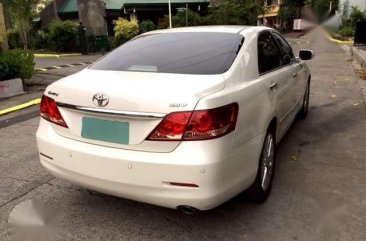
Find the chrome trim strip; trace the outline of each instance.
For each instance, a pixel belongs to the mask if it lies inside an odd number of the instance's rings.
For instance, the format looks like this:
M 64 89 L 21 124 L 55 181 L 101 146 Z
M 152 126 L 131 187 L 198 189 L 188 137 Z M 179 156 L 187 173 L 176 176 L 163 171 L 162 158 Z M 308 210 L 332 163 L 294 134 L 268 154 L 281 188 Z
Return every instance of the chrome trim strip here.
M 61 103 L 58 102 L 57 105 L 62 108 L 68 109 L 81 112 L 87 112 L 99 114 L 113 115 L 120 116 L 128 118 L 137 118 L 156 119 L 160 119 L 164 118 L 167 114 L 160 113 L 140 112 L 123 111 L 106 109 L 97 108 L 89 107 L 85 107 L 67 104 Z

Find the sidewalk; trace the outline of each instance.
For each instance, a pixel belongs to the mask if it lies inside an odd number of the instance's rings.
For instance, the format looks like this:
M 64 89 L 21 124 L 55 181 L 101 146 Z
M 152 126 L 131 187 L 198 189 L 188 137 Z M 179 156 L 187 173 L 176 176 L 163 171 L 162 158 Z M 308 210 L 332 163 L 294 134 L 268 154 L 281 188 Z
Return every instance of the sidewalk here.
M 35 68 L 50 68 L 44 71 L 36 71 L 35 75 L 30 80 L 26 80 L 25 94 L 4 99 L 0 99 L 0 111 L 21 105 L 37 99 L 41 98 L 47 86 L 64 77 L 75 73 L 87 67 L 87 64 L 81 65 L 77 63 L 92 63 L 103 55 L 88 55 L 86 56 L 75 56 L 58 58 L 54 57 L 47 57 L 35 58 L 36 65 Z M 10 125 L 14 121 L 24 120 L 35 117 L 39 115 L 39 105 L 35 105 L 3 115 L 0 115 L 0 128 Z M 55 66 L 61 66 L 64 65 L 64 67 L 52 68 Z

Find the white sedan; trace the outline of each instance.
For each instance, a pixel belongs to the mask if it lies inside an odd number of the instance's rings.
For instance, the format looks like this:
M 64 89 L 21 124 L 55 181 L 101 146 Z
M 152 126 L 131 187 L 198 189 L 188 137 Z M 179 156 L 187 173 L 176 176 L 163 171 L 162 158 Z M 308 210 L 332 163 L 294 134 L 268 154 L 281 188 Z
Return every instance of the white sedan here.
M 180 28 L 150 32 L 137 37 L 118 48 L 84 70 L 54 83 L 47 88 L 41 102 L 41 119 L 37 135 L 37 141 L 41 164 L 56 177 L 89 189 L 121 197 L 180 210 L 187 213 L 214 208 L 245 190 L 253 201 L 262 202 L 266 200 L 270 192 L 274 175 L 276 146 L 297 116 L 304 119 L 308 112 L 310 84 L 310 72 L 304 60 L 312 59 L 313 53 L 309 50 L 301 50 L 297 58 L 286 40 L 275 30 L 265 27 L 229 26 Z

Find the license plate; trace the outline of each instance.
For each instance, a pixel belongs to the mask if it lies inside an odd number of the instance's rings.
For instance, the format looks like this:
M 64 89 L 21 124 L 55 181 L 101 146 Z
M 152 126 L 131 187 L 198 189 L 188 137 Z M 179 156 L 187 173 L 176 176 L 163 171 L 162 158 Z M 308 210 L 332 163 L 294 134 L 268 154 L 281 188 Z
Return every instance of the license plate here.
M 112 121 L 93 118 L 84 117 L 82 120 L 82 129 L 81 136 L 84 138 L 96 140 L 121 144 L 129 144 L 129 123 L 125 122 Z

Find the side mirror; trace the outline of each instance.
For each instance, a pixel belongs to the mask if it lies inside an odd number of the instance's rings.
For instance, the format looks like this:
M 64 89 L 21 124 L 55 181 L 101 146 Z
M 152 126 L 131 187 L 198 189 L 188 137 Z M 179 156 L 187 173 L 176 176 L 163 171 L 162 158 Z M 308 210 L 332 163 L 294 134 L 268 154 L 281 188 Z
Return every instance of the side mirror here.
M 303 49 L 299 51 L 299 58 L 302 60 L 310 60 L 314 58 L 315 56 L 314 52 L 311 50 L 310 50 Z

